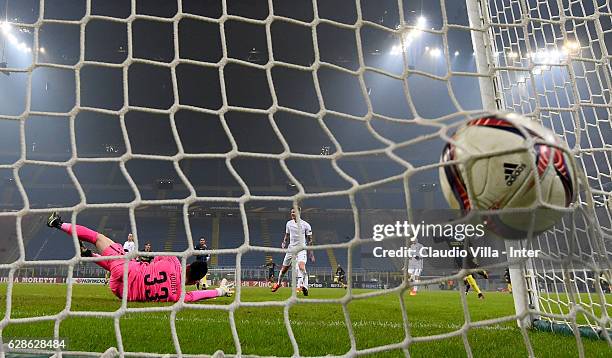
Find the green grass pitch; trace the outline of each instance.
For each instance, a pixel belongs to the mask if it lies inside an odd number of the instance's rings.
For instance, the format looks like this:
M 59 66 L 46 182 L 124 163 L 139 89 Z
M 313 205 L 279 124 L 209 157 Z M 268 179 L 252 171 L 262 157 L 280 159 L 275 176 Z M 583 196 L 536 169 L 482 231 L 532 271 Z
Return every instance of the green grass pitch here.
M 341 305 L 300 302 L 291 307 L 289 313 L 293 331 L 299 346 L 299 355 L 342 355 L 350 349 L 350 341 Z M 357 350 L 401 342 L 404 338 L 404 333 L 399 294 L 391 293 L 379 297 L 353 300 L 347 306 L 352 321 Z M 283 322 L 283 306 L 270 307 L 246 307 L 235 310 L 235 319 L 243 354 L 291 356 L 294 352 Z M 211 354 L 218 350 L 228 353 L 236 353 L 227 311 L 198 309 L 178 311 L 176 322 L 177 333 L 183 354 Z M 459 291 L 421 291 L 416 297 L 404 296 L 412 336 L 421 337 L 453 332 L 461 328 L 465 321 Z M 170 326 L 170 314 L 166 312 L 140 312 L 126 314 L 120 318 L 120 326 L 125 350 L 131 352 L 176 353 L 172 342 Z M 466 338 L 474 356 L 521 357 L 528 356 L 522 335 L 513 320 L 468 330 Z M 67 339 L 67 350 L 102 352 L 112 346 L 117 346 L 112 318 L 68 317 L 60 323 L 60 336 Z M 11 317 L 17 318 L 53 315 L 65 309 L 67 286 L 47 284 L 14 284 Z M 120 301 L 114 297 L 105 285 L 73 285 L 71 311 L 116 311 L 120 306 Z M 514 314 L 513 300 L 510 294 L 489 292 L 484 301 L 478 300 L 473 292 L 467 298 L 472 321 L 492 319 Z M 574 357 L 578 355 L 577 339 L 550 333 L 529 331 L 529 339 L 538 357 Z M 409 346 L 410 355 L 418 357 L 466 357 L 464 337 L 457 335 L 451 338 L 426 342 L 415 342 Z M 52 337 L 55 321 L 32 323 L 10 324 L 1 333 L 5 344 L 10 338 Z M 290 288 L 281 289 L 275 294 L 264 288 L 242 288 L 241 301 L 281 301 L 291 296 Z M 610 357 L 612 349 L 605 341 L 582 339 L 586 357 Z M 309 298 L 340 298 L 347 292 L 340 289 L 312 289 Z M 200 304 L 229 304 L 235 299 L 226 297 L 205 301 Z M 6 303 L 6 284 L 0 286 L 0 302 L 3 313 Z M 381 357 L 405 356 L 402 350 L 374 354 Z M 159 303 L 130 303 L 128 307 L 161 307 Z M 362 290 L 353 290 L 355 294 L 366 292 Z

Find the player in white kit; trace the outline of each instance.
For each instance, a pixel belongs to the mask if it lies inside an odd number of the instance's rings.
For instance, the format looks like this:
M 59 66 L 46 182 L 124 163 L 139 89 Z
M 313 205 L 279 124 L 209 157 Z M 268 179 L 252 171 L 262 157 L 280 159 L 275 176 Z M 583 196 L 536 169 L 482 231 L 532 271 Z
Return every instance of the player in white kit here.
M 410 258 L 408 262 L 408 272 L 410 280 L 414 283 L 418 283 L 423 267 L 423 259 L 420 255 L 420 252 L 423 247 L 424 246 L 416 241 L 414 241 L 409 248 Z M 414 285 L 410 293 L 411 296 L 415 296 L 417 294 L 418 286 Z
M 291 209 L 291 219 L 287 223 L 284 237 L 282 243 L 282 248 L 287 248 L 291 249 L 303 245 L 312 245 L 312 230 L 310 224 L 297 216 L 295 209 Z M 308 276 L 306 271 L 307 251 L 301 249 L 297 254 L 290 252 L 286 253 L 281 270 L 278 275 L 278 279 L 272 288 L 272 292 L 276 292 L 281 286 L 282 278 L 289 268 L 294 255 L 297 262 L 296 274 L 297 280 L 297 285 L 304 295 L 308 297 Z M 313 263 L 315 260 L 312 250 L 309 255 Z M 289 241 L 288 247 L 286 242 Z

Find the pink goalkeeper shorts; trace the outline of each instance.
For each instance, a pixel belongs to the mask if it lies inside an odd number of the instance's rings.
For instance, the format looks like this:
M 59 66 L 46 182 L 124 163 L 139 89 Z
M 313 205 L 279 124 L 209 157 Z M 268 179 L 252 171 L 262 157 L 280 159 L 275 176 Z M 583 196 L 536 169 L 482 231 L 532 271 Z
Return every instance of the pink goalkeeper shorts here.
M 111 290 L 117 297 L 122 298 L 122 295 L 124 283 L 123 283 L 125 259 L 114 259 L 108 261 L 110 274 L 109 286 Z M 122 245 L 118 243 L 114 243 L 108 247 L 102 252 L 102 256 L 118 256 L 126 254 Z M 129 272 L 129 266 L 138 265 L 138 263 L 134 261 L 130 261 L 128 264 L 128 274 Z

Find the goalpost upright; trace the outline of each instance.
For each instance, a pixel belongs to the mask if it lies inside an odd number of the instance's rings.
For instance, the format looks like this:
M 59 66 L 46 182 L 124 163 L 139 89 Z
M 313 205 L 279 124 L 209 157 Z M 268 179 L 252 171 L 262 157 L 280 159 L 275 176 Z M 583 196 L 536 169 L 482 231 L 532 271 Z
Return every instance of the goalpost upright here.
M 466 0 L 466 5 L 471 37 L 476 68 L 477 73 L 481 76 L 478 77 L 483 110 L 492 112 L 501 110 L 501 104 L 497 97 L 496 84 L 495 78 L 490 65 L 494 60 L 493 44 L 489 31 L 489 14 L 487 4 L 481 0 Z M 529 312 L 529 305 L 528 294 L 524 274 L 525 262 L 516 262 L 509 265 L 509 271 L 512 284 L 512 292 L 516 313 L 518 317 L 517 322 L 520 327 L 530 328 L 533 318 Z M 510 240 L 505 240 L 505 245 L 507 252 L 510 248 L 518 247 L 521 243 Z
M 601 194 L 604 203 L 609 193 L 591 188 L 592 179 L 603 180 L 600 175 L 594 179 L 582 156 L 598 151 L 589 138 L 585 146 L 579 146 L 582 133 L 581 122 L 594 121 L 598 126 L 611 119 L 612 105 L 609 92 L 611 78 L 610 53 L 606 48 L 604 31 L 599 18 L 610 15 L 599 11 L 605 7 L 593 2 L 592 14 L 580 3 L 582 14 L 574 14 L 573 5 L 555 1 L 533 3 L 528 0 L 505 1 L 487 0 L 466 0 L 467 11 L 483 110 L 492 112 L 501 110 L 519 112 L 534 117 L 564 137 L 569 132 L 577 137 L 574 151 L 579 165 L 585 172 L 580 178 L 579 204 L 571 216 L 571 223 L 562 222 L 548 232 L 525 240 L 505 240 L 506 251 L 512 248 L 542 248 L 546 255 L 544 259 L 508 260 L 514 302 L 518 325 L 522 328 L 537 328 L 575 335 L 579 342 L 580 334 L 610 340 L 611 323 L 608 313 L 610 307 L 601 288 L 601 277 L 610 277 L 609 235 L 603 229 L 610 220 L 610 212 L 603 203 L 597 212 L 595 195 Z M 594 36 L 587 30 L 582 30 L 580 21 L 594 21 Z M 576 267 L 574 261 L 564 262 L 560 260 L 576 254 L 582 266 Z M 581 40 L 588 42 L 587 55 L 583 57 Z M 573 128 L 566 129 L 564 114 L 570 117 Z M 493 19 L 491 5 L 496 13 L 497 24 Z M 591 101 L 585 100 L 582 92 L 587 92 Z M 585 227 L 578 228 L 575 221 L 581 221 Z M 579 311 L 584 317 L 580 323 L 577 317 Z M 593 99 L 604 99 L 600 103 L 593 103 Z M 560 98 L 559 88 L 567 98 Z M 582 31 L 586 31 L 586 40 L 582 39 Z M 607 152 L 604 138 L 603 153 Z M 558 124 L 564 131 L 555 130 Z M 595 70 L 589 70 L 592 63 Z

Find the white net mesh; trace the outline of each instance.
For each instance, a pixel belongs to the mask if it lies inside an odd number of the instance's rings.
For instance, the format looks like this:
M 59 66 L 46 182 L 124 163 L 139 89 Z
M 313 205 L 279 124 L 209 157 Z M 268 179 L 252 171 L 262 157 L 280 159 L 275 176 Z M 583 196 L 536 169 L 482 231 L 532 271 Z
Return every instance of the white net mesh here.
M 542 250 L 549 255 L 548 260 L 533 259 L 528 265 L 526 275 L 532 307 L 550 315 L 566 315 L 566 317 L 548 316 L 543 318 L 554 322 L 575 323 L 576 315 L 571 311 L 576 310 L 594 330 L 609 326 L 608 311 L 610 303 L 596 291 L 585 289 L 607 284 L 609 272 L 611 215 L 610 210 L 610 74 L 610 31 L 610 5 L 605 2 L 557 1 L 492 1 L 489 8 L 490 16 L 485 22 L 491 25 L 489 33 L 494 44 L 495 51 L 493 55 L 498 93 L 497 98 L 501 108 L 533 116 L 560 135 L 573 147 L 578 162 L 586 174 L 590 191 L 581 191 L 580 198 L 582 203 L 593 210 L 578 214 L 559 228 L 528 243 L 528 247 Z M 583 262 L 593 262 L 601 271 L 573 263 L 559 264 L 556 260 L 566 259 L 572 256 Z
M 3 84 L 10 105 L 0 118 L 7 125 L 4 141 L 15 150 L 0 166 L 6 177 L 1 218 L 13 226 L 15 238 L 0 268 L 7 271 L 6 307 L 0 330 L 17 323 L 52 322 L 58 338 L 62 322 L 72 317 L 105 317 L 113 320 L 117 353 L 130 356 L 159 356 L 155 353 L 134 352 L 124 345 L 120 320 L 131 313 L 168 312 L 172 342 L 177 355 L 183 351 L 175 323 L 181 310 L 217 310 L 228 315 L 236 356 L 244 353 L 234 313 L 240 308 L 283 307 L 283 321 L 295 356 L 301 355 L 290 318 L 290 309 L 304 301 L 294 294 L 284 301 L 245 302 L 241 279 L 243 258 L 252 252 L 282 253 L 268 245 L 251 242 L 249 217 L 253 202 L 308 203 L 312 207 L 332 197 L 343 197 L 354 233 L 346 240 L 317 243 L 316 252 L 328 252 L 330 264 L 334 249 L 346 249 L 347 275 L 352 278 L 356 259 L 350 253 L 369 239 L 371 223 L 398 217 L 398 213 L 373 212 L 376 190 L 383 202 L 391 196 L 403 199 L 399 217 L 407 218 L 407 208 L 438 206 L 420 183 L 432 180 L 448 126 L 482 112 L 487 97 L 495 99 L 499 108 L 523 113 L 536 119 L 566 139 L 586 175 L 589 187 L 579 194 L 586 213 L 570 222 L 525 244 L 545 251 L 547 259 L 529 261 L 523 271 L 530 311 L 473 322 L 466 298 L 461 296 L 463 324 L 439 335 L 412 336 L 410 319 L 403 299 L 410 284 L 405 280 L 393 289 L 356 294 L 350 286 L 341 299 L 307 299 L 310 303 L 340 304 L 350 343 L 346 356 L 400 350 L 407 355 L 411 344 L 460 337 L 467 356 L 473 356 L 468 334 L 471 330 L 531 316 L 568 324 L 576 335 L 579 355 L 585 356 L 578 325 L 606 331 L 612 324 L 599 276 L 610 281 L 610 266 L 611 101 L 612 11 L 605 1 L 468 1 L 474 11 L 469 22 L 466 7 L 448 2 L 386 2 L 375 17 L 364 13 L 378 6 L 371 1 L 346 1 L 342 17 L 318 0 L 288 6 L 272 0 L 241 6 L 222 0 L 212 15 L 188 1 L 172 2 L 170 16 L 142 10 L 143 2 L 132 1 L 121 6 L 124 16 L 107 15 L 101 2 L 83 1 L 81 15 L 68 19 L 51 11 L 51 1 L 32 2 L 32 16 L 11 16 L 7 5 L 2 72 L 10 75 Z M 183 264 L 194 254 L 190 215 L 196 206 L 237 208 L 244 237 L 236 247 L 213 246 L 215 255 L 235 255 L 237 293 L 231 305 L 177 303 L 171 306 L 128 307 L 126 300 L 113 312 L 84 311 L 72 308 L 73 272 L 83 259 L 56 260 L 27 257 L 28 230 L 38 230 L 31 216 L 57 210 L 72 213 L 71 222 L 87 210 L 125 209 L 129 215 L 129 230 L 137 236 L 144 228 L 136 223 L 140 208 L 178 206 L 181 219 L 172 225 L 184 225 L 187 247 L 177 251 L 171 239 L 160 254 L 181 256 Z M 66 306 L 59 314 L 14 319 L 12 315 L 14 280 L 25 268 L 59 265 L 67 268 Z M 395 343 L 367 348 L 358 347 L 349 303 L 393 293 L 401 298 L 402 338 Z M 104 173 L 110 172 L 111 182 L 122 176 L 134 200 L 91 200 L 108 194 L 94 178 L 87 184 L 76 168 L 100 165 Z M 54 175 L 42 167 L 64 170 L 69 180 L 61 185 L 74 187 L 74 202 L 60 205 L 57 200 L 36 201 L 42 184 Z M 156 162 L 161 174 L 174 172 L 175 195 L 145 188 L 131 164 L 139 161 L 143 167 Z M 45 133 L 67 144 L 59 158 L 46 158 L 27 135 L 28 126 L 39 121 Z M 235 182 L 235 186 L 194 184 L 199 161 L 212 163 L 226 173 L 219 181 Z M 258 150 L 254 136 L 235 130 L 249 121 L 247 132 L 260 125 L 270 129 L 265 138 L 278 142 L 276 151 Z M 240 159 L 259 163 L 261 172 L 278 170 L 288 180 L 261 184 L 253 172 L 240 166 Z M 219 119 L 216 127 L 207 126 L 201 140 L 188 137 L 192 125 L 208 123 L 210 116 Z M 165 138 L 146 138 L 157 117 L 166 120 Z M 118 131 L 81 130 L 81 122 L 105 126 L 110 117 Z M 148 31 L 165 31 L 164 42 L 148 43 Z M 577 253 L 582 266 L 554 261 Z M 528 354 L 535 355 L 525 326 L 520 328 Z M 88 152 L 88 142 L 105 145 L 103 155 Z M 7 49 L 13 44 L 28 60 L 12 58 Z M 212 149 L 203 142 L 223 136 L 225 143 Z M 135 150 L 144 141 L 155 142 L 155 151 Z M 124 38 L 105 36 L 115 26 L 124 32 Z M 232 38 L 231 27 L 244 26 L 242 37 Z M 288 181 L 295 191 L 288 195 L 277 188 Z M 479 88 L 495 87 L 481 103 Z M 472 34 L 483 35 L 484 47 L 470 41 Z M 336 178 L 322 180 L 318 171 L 334 172 Z M 433 282 L 460 278 L 464 273 L 453 273 Z M 301 150 L 312 139 L 316 150 Z M 355 164 L 362 158 L 376 158 L 368 164 Z M 183 118 L 186 111 L 196 116 L 194 122 Z M 59 122 L 64 134 L 52 132 Z M 305 170 L 295 162 L 309 162 Z M 307 57 L 295 47 L 306 48 Z M 309 139 L 296 140 L 303 132 Z M 252 81 L 263 86 L 245 86 Z

